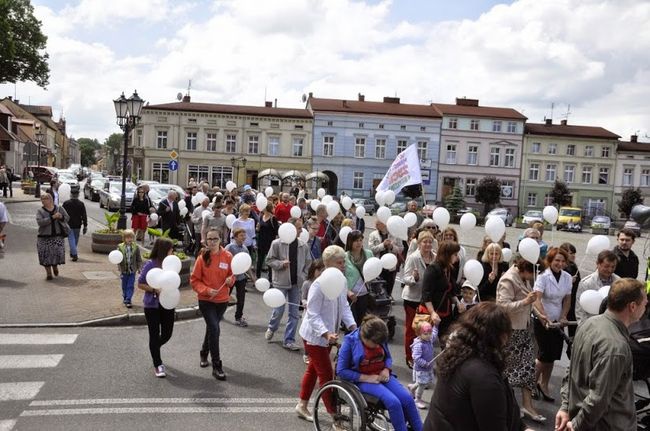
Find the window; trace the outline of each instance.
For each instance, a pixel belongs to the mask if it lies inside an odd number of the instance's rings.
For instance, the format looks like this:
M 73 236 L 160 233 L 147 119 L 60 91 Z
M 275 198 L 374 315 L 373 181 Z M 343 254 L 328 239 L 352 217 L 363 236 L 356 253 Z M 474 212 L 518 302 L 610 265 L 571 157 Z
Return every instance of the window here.
M 292 145 L 293 152 L 292 150 L 293 157 L 303 157 L 304 139 L 303 137 L 293 137 L 293 147 Z
M 447 144 L 446 163 L 449 164 L 456 164 L 456 145 L 454 144 Z
M 278 136 L 269 136 L 268 139 L 268 155 L 271 156 L 279 156 L 280 154 L 280 137 Z
M 232 181 L 233 177 L 233 167 L 217 166 L 213 166 L 211 170 L 211 183 L 213 187 L 217 186 L 221 188 L 225 188 L 228 181 Z
M 354 157 L 357 158 L 364 158 L 365 156 L 365 138 L 358 137 L 355 141 L 355 150 Z
M 623 186 L 632 186 L 633 184 L 633 169 L 631 168 L 625 168 L 623 172 Z
M 157 181 L 164 184 L 169 184 L 169 174 L 168 163 L 153 162 L 152 165 L 152 180 Z
M 643 169 L 642 171 L 641 169 L 640 186 L 642 187 L 646 187 L 650 186 L 650 169 Z
M 492 147 L 490 151 L 490 166 L 499 166 L 500 164 L 500 148 L 496 147 Z
M 303 125 L 296 125 L 295 124 L 294 129 L 299 130 L 303 130 Z
M 470 165 L 477 165 L 478 163 L 478 146 L 476 145 L 469 145 L 468 148 L 468 155 L 467 164 Z
M 143 130 L 141 129 L 140 128 L 137 132 L 136 137 L 137 143 L 135 144 L 139 147 L 143 147 L 142 146 Z
M 197 133 L 195 132 L 187 132 L 186 139 L 186 149 L 189 151 L 196 151 L 197 147 Z
M 593 157 L 593 146 L 585 146 L 584 151 L 584 156 L 587 157 Z
M 532 144 L 532 148 L 531 151 L 536 154 L 540 153 L 541 148 L 541 144 L 537 142 Z
M 216 152 L 217 150 L 217 133 L 207 133 L 206 136 L 206 151 Z
M 258 154 L 259 150 L 259 136 L 257 135 L 250 135 L 248 138 L 248 153 L 251 154 Z
M 575 146 L 574 144 L 570 144 L 566 146 L 568 147 L 567 148 L 566 155 L 573 156 L 575 155 Z
M 426 141 L 418 141 L 418 155 L 421 160 L 425 160 L 429 157 L 427 157 L 427 152 L 428 142 Z
M 208 181 L 209 177 L 209 166 L 188 165 L 187 170 L 187 181 L 189 184 L 189 178 L 193 178 L 197 181 Z
M 569 166 L 565 166 L 564 177 L 564 182 L 567 183 L 573 183 L 575 180 L 575 166 L 571 165 L 567 165 Z
M 508 122 L 507 128 L 507 132 L 510 133 L 516 133 L 517 131 L 517 123 L 515 122 Z
M 610 147 L 608 146 L 603 146 L 601 150 L 601 157 L 606 158 L 608 158 L 610 153 Z
M 609 174 L 609 168 L 600 168 L 599 173 L 598 184 L 608 184 Z
M 502 122 L 500 121 L 493 121 L 492 126 L 492 131 L 495 132 L 501 132 L 502 124 Z
M 554 164 L 547 164 L 546 167 L 546 172 L 545 181 L 549 182 L 555 181 L 556 177 L 556 165 Z
M 457 129 L 457 118 L 449 118 L 448 123 L 448 128 L 451 129 Z
M 333 121 L 327 121 L 327 126 L 333 126 Z
M 479 129 L 480 121 L 475 119 L 472 119 L 470 123 L 470 130 L 473 130 L 478 131 Z
M 406 131 L 407 128 L 406 125 L 400 125 L 400 130 L 405 131 Z
M 258 127 L 259 125 L 259 123 L 257 122 L 250 122 L 250 126 L 253 127 Z
M 364 188 L 363 186 L 364 178 L 364 173 L 362 172 L 354 172 L 353 175 L 353 188 L 356 189 L 360 190 Z
M 334 136 L 324 136 L 323 139 L 323 156 L 328 157 L 333 157 L 334 155 Z
M 507 181 L 502 181 L 501 184 L 501 197 L 505 199 L 514 199 L 514 188 L 515 184 L 513 180 L 509 180 Z
M 548 146 L 548 154 L 553 155 L 557 154 L 557 144 L 553 143 L 550 143 Z
M 592 180 L 592 168 L 590 167 L 583 167 L 582 176 L 582 183 L 587 184 L 591 184 Z
M 358 122 L 358 127 L 360 128 L 364 128 L 364 124 L 365 123 L 361 122 L 359 124 Z
M 384 129 L 384 124 L 379 124 L 378 127 L 380 129 Z
M 420 131 L 422 132 L 426 131 L 426 127 L 424 126 L 420 126 Z
M 407 140 L 402 139 L 398 139 L 397 142 L 397 154 L 401 153 L 402 152 L 406 149 L 408 142 Z
M 528 193 L 527 198 L 527 206 L 530 207 L 536 207 L 537 205 L 537 194 L 535 193 Z
M 554 200 L 553 196 L 549 193 L 546 193 L 544 197 L 544 206 L 554 205 L 553 204 Z
M 227 134 L 226 137 L 225 148 L 225 152 L 228 153 L 234 153 L 236 152 L 236 148 L 237 136 L 234 134 Z
M 386 153 L 386 139 L 376 139 L 375 154 L 375 158 L 378 159 L 385 159 Z
M 476 188 L 477 180 L 475 179 L 471 179 L 467 178 L 465 182 L 465 195 L 469 197 L 474 197 L 476 194 Z
M 539 180 L 539 173 L 540 165 L 537 163 L 532 163 L 530 164 L 529 173 L 529 180 L 535 181 Z
M 505 152 L 504 163 L 504 167 L 509 167 L 514 168 L 515 166 L 515 149 L 506 149 Z
M 166 149 L 167 147 L 167 131 L 158 131 L 157 134 L 157 148 L 160 149 Z

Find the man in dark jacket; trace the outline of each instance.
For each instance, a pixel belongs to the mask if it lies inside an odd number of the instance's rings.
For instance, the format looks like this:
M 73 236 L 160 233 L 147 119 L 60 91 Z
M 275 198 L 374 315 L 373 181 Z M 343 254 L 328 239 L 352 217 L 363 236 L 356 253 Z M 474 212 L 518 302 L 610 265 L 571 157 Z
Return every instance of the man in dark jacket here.
M 171 238 L 180 239 L 178 227 L 181 219 L 180 212 L 177 200 L 177 192 L 170 190 L 166 199 L 161 200 L 158 207 L 157 212 L 160 218 L 160 224 L 163 234 L 166 230 L 170 229 L 169 237 Z
M 81 228 L 83 224 L 83 234 L 87 234 L 87 214 L 85 204 L 79 200 L 79 190 L 76 189 L 71 192 L 71 198 L 62 204 L 63 207 L 67 212 L 70 218 L 68 223 L 70 227 L 70 232 L 68 236 L 71 258 L 73 262 L 78 260 L 77 244 L 78 245 Z
M 614 273 L 622 278 L 631 278 L 636 279 L 638 275 L 639 261 L 637 256 L 632 249 L 636 235 L 632 230 L 624 228 L 619 231 L 617 238 L 617 245 L 613 250 L 619 260 Z

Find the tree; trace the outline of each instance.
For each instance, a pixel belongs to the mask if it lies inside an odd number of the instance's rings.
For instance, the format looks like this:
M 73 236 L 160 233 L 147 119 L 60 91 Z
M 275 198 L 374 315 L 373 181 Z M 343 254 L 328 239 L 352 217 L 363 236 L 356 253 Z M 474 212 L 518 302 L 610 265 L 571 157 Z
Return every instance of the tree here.
M 102 147 L 101 146 L 97 139 L 83 138 L 79 138 L 77 141 L 79 145 L 81 157 L 81 166 L 89 167 L 96 163 L 95 152 Z
M 20 81 L 33 81 L 39 86 L 45 88 L 49 83 L 49 74 L 48 55 L 45 51 L 47 38 L 41 31 L 41 22 L 34 17 L 32 4 L 27 0 L 0 0 L 0 83 L 14 83 Z
M 558 179 L 556 179 L 553 187 L 550 193 L 551 198 L 553 203 L 558 206 L 564 206 L 572 204 L 572 197 L 570 192 L 568 188 L 564 182 Z
M 493 176 L 487 176 L 480 180 L 477 185 L 475 198 L 476 202 L 483 203 L 484 205 L 484 215 L 494 206 L 500 202 L 501 190 L 501 184 L 500 180 Z
M 639 189 L 628 188 L 622 191 L 621 200 L 617 202 L 619 212 L 624 215 L 626 219 L 630 217 L 630 214 L 633 207 L 638 204 L 642 204 L 644 200 L 641 190 Z
M 456 214 L 460 209 L 465 208 L 465 202 L 463 197 L 462 192 L 459 186 L 454 186 L 452 193 L 444 198 L 445 207 L 449 212 L 451 214 Z

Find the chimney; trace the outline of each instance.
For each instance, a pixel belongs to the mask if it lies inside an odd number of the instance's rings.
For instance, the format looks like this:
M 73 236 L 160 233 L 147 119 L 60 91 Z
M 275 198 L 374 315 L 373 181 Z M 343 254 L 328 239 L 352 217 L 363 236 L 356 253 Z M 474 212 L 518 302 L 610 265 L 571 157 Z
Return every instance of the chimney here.
M 187 94 L 182 98 L 182 102 L 185 103 L 190 103 L 191 99 L 189 94 Z
M 567 121 L 568 120 L 565 119 L 561 120 L 560 124 L 563 126 L 566 126 L 567 125 Z
M 358 101 L 363 102 L 365 101 L 365 95 L 364 95 L 360 93 L 358 93 Z
M 277 107 L 277 98 L 275 98 L 274 101 L 274 107 L 278 108 Z
M 348 105 L 347 100 L 343 100 L 342 102 L 342 106 L 346 108 L 348 107 Z
M 552 125 L 552 119 L 545 119 L 545 125 L 548 126 Z
M 639 142 L 637 140 L 638 136 L 635 134 L 633 135 L 631 135 L 630 140 L 631 143 L 635 143 Z
M 309 92 L 308 95 L 309 93 L 309 98 L 312 98 L 313 96 L 313 92 Z
M 467 106 L 478 107 L 479 105 L 479 99 L 458 98 L 456 98 L 456 105 L 461 106 Z
M 265 103 L 265 107 L 268 108 L 269 108 L 273 107 L 273 103 L 270 101 L 266 101 Z
M 400 104 L 400 98 L 398 97 L 384 97 L 383 100 L 384 103 Z

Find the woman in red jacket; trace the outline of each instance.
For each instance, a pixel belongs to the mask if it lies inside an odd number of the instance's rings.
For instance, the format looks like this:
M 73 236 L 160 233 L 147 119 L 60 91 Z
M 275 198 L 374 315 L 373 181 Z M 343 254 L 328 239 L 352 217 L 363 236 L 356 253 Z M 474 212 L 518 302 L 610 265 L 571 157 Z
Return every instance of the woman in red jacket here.
M 208 351 L 212 358 L 213 376 L 219 380 L 225 380 L 226 376 L 223 370 L 219 350 L 220 322 L 227 308 L 230 292 L 230 288 L 235 282 L 231 267 L 232 255 L 221 246 L 221 240 L 219 231 L 211 228 L 206 235 L 206 247 L 196 261 L 190 280 L 193 289 L 198 295 L 199 308 L 206 322 L 206 332 L 203 345 L 200 354 L 200 367 L 208 367 Z

